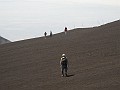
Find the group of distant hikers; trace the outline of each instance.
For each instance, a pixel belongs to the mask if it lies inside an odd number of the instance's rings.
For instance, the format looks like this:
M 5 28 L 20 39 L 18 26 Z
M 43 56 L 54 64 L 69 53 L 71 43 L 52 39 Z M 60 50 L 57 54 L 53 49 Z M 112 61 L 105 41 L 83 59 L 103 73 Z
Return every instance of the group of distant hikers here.
M 45 40 L 47 36 L 47 32 L 44 33 L 45 38 Z M 52 37 L 53 33 L 52 35 L 52 31 L 50 31 L 50 37 Z
M 66 26 L 64 30 L 66 36 L 67 30 L 68 32 L 67 28 Z M 47 32 L 44 32 L 45 40 L 47 36 Z M 51 30 L 50 32 L 50 35 L 48 36 L 52 37 L 53 34 Z
M 67 72 L 68 68 L 68 60 L 65 54 L 62 54 L 62 57 L 60 61 L 61 74 L 62 77 L 65 77 L 63 76 L 67 77 L 68 76 Z M 66 36 L 67 30 L 68 32 L 67 28 L 66 26 L 64 30 Z M 47 32 L 44 33 L 45 38 L 45 40 L 47 36 Z M 52 37 L 53 33 L 52 35 L 52 31 L 50 31 L 50 37 Z

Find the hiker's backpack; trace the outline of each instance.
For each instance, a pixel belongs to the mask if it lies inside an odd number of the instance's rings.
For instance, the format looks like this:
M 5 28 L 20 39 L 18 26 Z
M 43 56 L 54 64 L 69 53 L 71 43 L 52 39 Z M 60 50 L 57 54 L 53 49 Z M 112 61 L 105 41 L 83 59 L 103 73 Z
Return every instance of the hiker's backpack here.
M 61 64 L 62 65 L 67 65 L 67 58 L 66 57 L 62 57 Z

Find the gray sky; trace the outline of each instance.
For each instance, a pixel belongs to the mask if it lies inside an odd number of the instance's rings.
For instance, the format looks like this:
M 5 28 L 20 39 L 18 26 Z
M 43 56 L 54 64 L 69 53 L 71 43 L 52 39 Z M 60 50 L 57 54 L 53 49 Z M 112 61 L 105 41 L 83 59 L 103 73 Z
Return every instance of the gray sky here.
M 106 23 L 120 19 L 120 0 L 0 0 L 0 35 L 12 41 L 16 41 L 25 39 L 37 37 L 42 36 L 45 31 L 49 34 L 50 30 L 54 33 L 62 32 L 63 31 L 65 26 L 67 26 L 69 30 L 70 29 L 81 27 L 89 27 L 98 26 L 102 24 Z

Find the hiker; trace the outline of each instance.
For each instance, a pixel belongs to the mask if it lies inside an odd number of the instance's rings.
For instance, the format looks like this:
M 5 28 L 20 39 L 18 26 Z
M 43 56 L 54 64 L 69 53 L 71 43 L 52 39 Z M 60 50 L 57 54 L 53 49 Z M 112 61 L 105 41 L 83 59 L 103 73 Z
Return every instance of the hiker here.
M 68 32 L 67 28 L 66 26 L 64 30 L 66 36 L 67 30 Z
M 46 40 L 47 33 L 45 31 L 44 35 Z
M 68 60 L 66 56 L 64 55 L 66 54 L 62 54 L 62 57 L 60 61 L 60 65 L 61 69 L 62 77 L 66 76 L 67 77 L 68 64 Z
M 50 31 L 50 37 L 52 37 L 52 31 Z

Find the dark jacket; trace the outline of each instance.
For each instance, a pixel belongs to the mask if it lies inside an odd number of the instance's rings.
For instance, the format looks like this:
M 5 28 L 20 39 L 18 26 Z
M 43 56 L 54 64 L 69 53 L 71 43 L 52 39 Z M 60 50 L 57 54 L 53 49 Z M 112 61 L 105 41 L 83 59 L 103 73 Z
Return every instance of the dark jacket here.
M 60 61 L 60 65 L 63 66 L 67 67 L 68 62 L 67 57 L 62 57 Z

